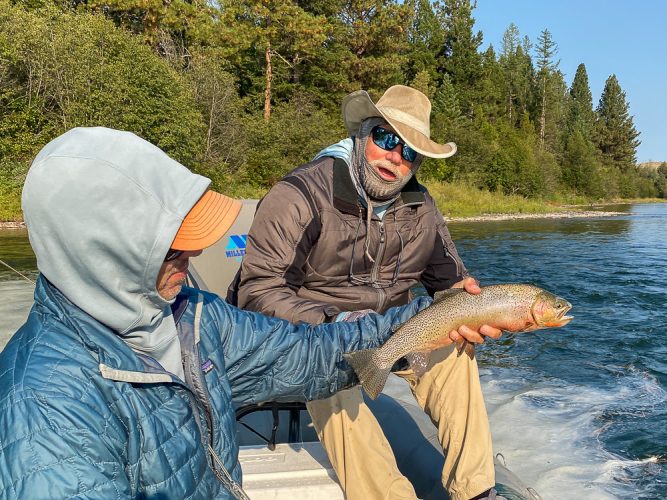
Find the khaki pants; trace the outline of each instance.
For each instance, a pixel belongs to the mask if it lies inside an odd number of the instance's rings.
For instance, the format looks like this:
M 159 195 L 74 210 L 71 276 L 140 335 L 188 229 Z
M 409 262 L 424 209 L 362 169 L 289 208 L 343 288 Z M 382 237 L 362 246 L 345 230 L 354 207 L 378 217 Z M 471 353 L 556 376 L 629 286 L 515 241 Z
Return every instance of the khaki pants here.
M 495 482 L 491 437 L 486 410 L 483 399 L 476 360 L 465 355 L 457 357 L 454 347 L 438 350 L 434 365 L 420 379 L 409 370 L 395 373 L 407 380 L 418 403 L 438 428 L 438 437 L 446 456 L 441 482 L 454 500 L 467 500 L 494 486 Z M 390 446 L 373 414 L 363 402 L 360 388 L 356 387 L 339 393 L 331 398 L 308 403 L 308 409 L 321 442 L 325 448 L 348 500 L 416 499 L 413 486 L 399 471 Z

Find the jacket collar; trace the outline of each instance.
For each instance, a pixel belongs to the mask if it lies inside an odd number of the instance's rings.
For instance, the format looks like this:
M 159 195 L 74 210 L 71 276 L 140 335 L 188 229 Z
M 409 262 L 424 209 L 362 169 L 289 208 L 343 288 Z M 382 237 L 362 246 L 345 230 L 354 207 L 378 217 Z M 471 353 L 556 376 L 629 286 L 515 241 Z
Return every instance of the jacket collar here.
M 137 355 L 115 332 L 82 310 L 74 304 L 55 286 L 41 274 L 37 281 L 35 292 L 35 301 L 38 306 L 46 308 L 60 320 L 71 328 L 99 363 L 100 372 L 104 378 L 120 381 L 142 383 L 172 382 L 177 380 L 165 371 L 152 358 Z M 184 305 L 183 310 L 187 307 L 187 300 L 177 302 Z M 179 317 L 184 313 L 181 309 Z
M 335 158 L 333 168 L 333 203 L 335 208 L 342 212 L 357 215 L 364 210 L 350 174 L 349 168 L 346 162 L 339 158 Z M 420 184 L 414 175 L 404 187 L 401 192 L 400 203 L 404 205 L 424 204 L 425 200 L 425 196 Z

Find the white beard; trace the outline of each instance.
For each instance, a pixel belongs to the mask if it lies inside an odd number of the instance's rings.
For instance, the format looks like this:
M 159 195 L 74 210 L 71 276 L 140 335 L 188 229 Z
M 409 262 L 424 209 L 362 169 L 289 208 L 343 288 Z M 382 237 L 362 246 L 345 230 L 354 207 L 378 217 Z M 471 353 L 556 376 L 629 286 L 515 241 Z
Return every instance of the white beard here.
M 362 186 L 368 195 L 373 199 L 383 201 L 388 200 L 398 194 L 413 176 L 412 169 L 406 176 L 400 173 L 394 164 L 386 160 L 375 160 L 369 163 L 364 157 L 363 166 L 363 170 L 360 171 L 360 179 Z M 390 181 L 382 178 L 377 172 L 375 167 L 381 167 L 393 172 L 396 178 Z

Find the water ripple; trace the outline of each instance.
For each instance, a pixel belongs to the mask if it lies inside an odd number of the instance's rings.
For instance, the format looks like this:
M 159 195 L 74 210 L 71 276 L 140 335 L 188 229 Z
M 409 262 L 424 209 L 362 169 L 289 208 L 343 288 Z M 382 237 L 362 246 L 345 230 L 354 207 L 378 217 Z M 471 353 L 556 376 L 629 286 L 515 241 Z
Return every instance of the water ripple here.
M 590 220 L 526 221 L 479 225 L 469 224 L 459 232 L 457 225 L 451 230 L 469 270 L 484 283 L 525 282 L 537 284 L 568 299 L 573 305 L 574 321 L 565 328 L 512 336 L 481 346 L 478 353 L 496 448 L 509 458 L 510 466 L 545 498 L 561 498 L 564 491 L 568 498 L 655 498 L 667 495 L 667 428 L 667 310 L 667 287 L 663 276 L 667 269 L 667 204 L 634 205 L 628 216 Z

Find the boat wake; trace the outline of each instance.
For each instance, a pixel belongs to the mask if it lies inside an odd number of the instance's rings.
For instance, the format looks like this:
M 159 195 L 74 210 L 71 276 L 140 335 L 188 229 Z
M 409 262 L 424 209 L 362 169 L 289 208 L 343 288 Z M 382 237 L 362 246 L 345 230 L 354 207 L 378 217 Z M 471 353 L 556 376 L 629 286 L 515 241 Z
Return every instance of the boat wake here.
M 619 425 L 619 416 L 628 414 L 647 419 L 656 408 L 667 404 L 667 393 L 651 374 L 626 366 L 614 380 L 614 385 L 604 388 L 576 385 L 553 379 L 536 380 L 536 374 L 528 370 L 487 367 L 480 370 L 494 441 L 494 450 L 503 454 L 510 468 L 527 483 L 533 485 L 544 500 L 551 498 L 585 498 L 595 500 L 649 496 L 651 479 L 657 478 L 664 467 L 664 456 L 624 457 L 606 450 L 604 436 L 611 426 Z

